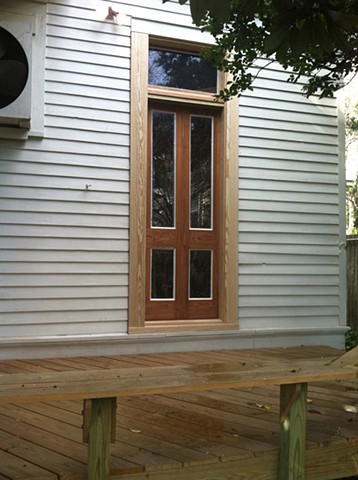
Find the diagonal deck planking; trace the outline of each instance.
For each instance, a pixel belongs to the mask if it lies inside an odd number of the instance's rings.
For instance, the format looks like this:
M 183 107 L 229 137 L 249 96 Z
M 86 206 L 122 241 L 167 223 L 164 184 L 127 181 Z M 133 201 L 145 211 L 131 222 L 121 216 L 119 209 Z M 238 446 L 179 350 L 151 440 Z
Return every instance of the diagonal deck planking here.
M 178 392 L 169 394 L 122 397 L 118 398 L 117 423 L 117 443 L 111 447 L 111 471 L 114 478 L 127 480 L 131 479 L 210 480 L 238 479 L 277 480 L 279 436 L 279 396 L 277 387 L 271 385 L 249 389 L 224 389 L 212 391 Z M 51 401 L 24 405 L 15 403 L 0 405 L 0 480 L 48 480 L 52 479 L 73 480 L 86 479 L 87 446 L 82 444 L 82 401 Z M 326 480 L 358 475 L 358 387 L 354 384 L 309 384 L 306 479 Z M 163 366 L 190 366 L 199 370 L 206 364 L 215 362 L 217 372 L 225 372 L 225 364 L 235 361 L 244 363 L 269 362 L 273 370 L 276 363 L 285 361 L 288 352 L 283 349 L 251 350 L 196 353 L 73 358 L 67 359 L 0 361 L 0 373 L 40 373 L 44 375 L 50 371 L 83 373 L 91 369 L 103 369 L 103 378 L 111 374 L 107 371 L 120 367 L 135 369 L 144 365 L 158 366 L 158 376 Z M 340 352 L 324 347 L 290 349 L 290 355 L 302 366 L 310 358 L 322 358 L 322 365 L 328 362 Z

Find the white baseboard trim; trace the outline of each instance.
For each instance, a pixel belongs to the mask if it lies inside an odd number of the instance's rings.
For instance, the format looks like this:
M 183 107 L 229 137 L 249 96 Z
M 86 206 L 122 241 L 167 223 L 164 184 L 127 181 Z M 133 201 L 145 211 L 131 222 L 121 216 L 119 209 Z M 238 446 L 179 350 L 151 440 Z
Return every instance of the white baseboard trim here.
M 5 338 L 0 339 L 0 359 L 22 359 L 60 357 L 93 356 L 103 355 L 180 352 L 201 351 L 207 350 L 291 347 L 305 345 L 325 345 L 344 350 L 344 334 L 348 331 L 347 327 L 338 326 L 334 328 L 274 329 L 247 330 L 218 332 L 150 334 L 137 335 L 117 334 L 93 335 L 72 335 L 68 336 Z

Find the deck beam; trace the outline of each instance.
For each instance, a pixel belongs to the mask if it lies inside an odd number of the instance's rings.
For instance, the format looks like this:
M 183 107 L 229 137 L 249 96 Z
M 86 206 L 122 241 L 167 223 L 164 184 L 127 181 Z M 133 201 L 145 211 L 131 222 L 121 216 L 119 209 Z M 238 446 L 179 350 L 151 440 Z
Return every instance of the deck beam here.
M 115 427 L 115 408 L 116 398 L 90 399 L 90 408 L 84 411 L 84 416 L 89 411 L 89 422 L 85 420 L 84 425 L 88 424 L 88 470 L 87 476 L 88 480 L 110 480 L 110 444 L 113 440 L 113 431 Z
M 280 451 L 279 474 L 279 480 L 304 480 L 305 474 L 305 453 L 306 433 L 307 411 L 307 383 L 299 383 L 295 384 L 281 385 L 280 390 Z

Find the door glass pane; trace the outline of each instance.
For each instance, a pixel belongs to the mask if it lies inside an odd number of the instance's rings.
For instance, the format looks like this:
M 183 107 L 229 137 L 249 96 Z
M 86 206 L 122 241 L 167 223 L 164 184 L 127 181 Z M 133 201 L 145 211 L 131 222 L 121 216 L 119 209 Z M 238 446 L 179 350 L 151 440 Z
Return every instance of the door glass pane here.
M 197 229 L 210 229 L 212 226 L 212 139 L 212 117 L 191 116 L 190 127 L 190 218 L 190 228 Z
M 190 299 L 210 299 L 212 296 L 212 250 L 190 250 L 189 281 L 189 295 Z
M 153 249 L 151 252 L 151 299 L 174 299 L 174 250 L 164 249 Z
M 163 112 L 152 112 L 152 204 L 151 227 L 174 228 L 175 204 L 175 114 Z
M 149 74 L 149 85 L 168 87 L 213 93 L 217 93 L 217 70 L 212 64 L 198 55 L 179 52 L 168 51 L 152 48 L 149 51 L 149 62 L 148 66 Z

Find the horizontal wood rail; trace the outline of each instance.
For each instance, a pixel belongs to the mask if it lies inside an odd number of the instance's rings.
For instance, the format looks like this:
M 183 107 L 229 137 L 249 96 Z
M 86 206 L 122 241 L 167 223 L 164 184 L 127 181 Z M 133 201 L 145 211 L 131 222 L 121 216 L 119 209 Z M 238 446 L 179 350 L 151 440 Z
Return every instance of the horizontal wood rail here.
M 280 385 L 280 455 L 279 480 L 293 480 L 304 479 L 304 468 L 307 396 L 307 383 L 312 382 L 321 382 L 358 379 L 358 346 L 350 352 L 336 358 L 321 357 L 290 359 L 290 349 L 282 349 L 282 354 L 275 358 L 268 355 L 267 359 L 261 356 L 255 361 L 255 351 L 251 351 L 253 360 L 234 361 L 226 363 L 202 363 L 191 365 L 150 366 L 144 365 L 140 367 L 60 372 L 0 374 L 0 403 L 26 403 L 46 401 L 84 399 L 84 440 L 88 445 L 88 480 L 110 480 L 110 443 L 115 440 L 115 397 L 232 388 L 247 388 L 261 386 Z

